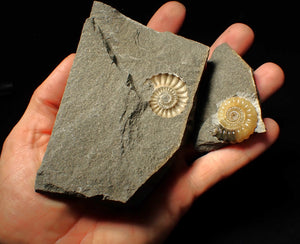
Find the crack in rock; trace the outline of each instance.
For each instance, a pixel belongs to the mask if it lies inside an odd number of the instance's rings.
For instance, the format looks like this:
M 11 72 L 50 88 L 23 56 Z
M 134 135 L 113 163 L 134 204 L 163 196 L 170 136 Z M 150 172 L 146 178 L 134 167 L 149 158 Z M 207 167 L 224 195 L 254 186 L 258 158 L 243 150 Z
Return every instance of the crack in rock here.
M 125 153 L 126 149 L 131 147 L 132 143 L 134 143 L 135 139 L 139 137 L 139 129 L 138 122 L 139 124 L 139 119 L 147 107 L 148 103 L 143 101 L 134 84 L 134 82 L 131 74 L 129 74 L 126 81 L 126 85 L 129 89 L 125 101 L 125 108 L 123 113 L 120 118 L 121 128 L 120 130 L 121 134 L 121 157 Z
M 103 32 L 100 27 L 96 24 L 94 18 L 91 18 L 92 23 L 94 28 L 94 31 L 99 33 L 101 37 L 103 44 L 109 56 L 112 61 L 112 64 L 116 64 L 114 65 L 118 66 L 118 63 L 117 58 L 113 51 L 112 50 L 111 46 L 108 41 L 109 39 L 105 37 Z

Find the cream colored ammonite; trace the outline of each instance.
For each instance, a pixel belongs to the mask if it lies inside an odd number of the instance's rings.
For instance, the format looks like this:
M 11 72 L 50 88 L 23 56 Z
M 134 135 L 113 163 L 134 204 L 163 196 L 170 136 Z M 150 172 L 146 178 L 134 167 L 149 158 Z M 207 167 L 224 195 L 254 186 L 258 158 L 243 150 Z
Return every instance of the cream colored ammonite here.
M 234 96 L 223 101 L 220 105 L 218 110 L 217 115 L 219 126 L 216 132 L 216 136 L 220 139 L 232 143 L 237 143 L 249 138 L 250 135 L 254 133 L 258 121 L 257 114 L 256 110 L 252 103 L 247 99 L 238 96 Z
M 183 112 L 186 106 L 188 99 L 188 95 L 186 83 L 179 77 L 173 74 L 166 73 L 160 74 L 154 76 L 150 79 L 154 87 L 154 90 L 150 99 L 149 104 L 154 113 L 162 117 L 167 118 L 171 118 L 176 116 Z

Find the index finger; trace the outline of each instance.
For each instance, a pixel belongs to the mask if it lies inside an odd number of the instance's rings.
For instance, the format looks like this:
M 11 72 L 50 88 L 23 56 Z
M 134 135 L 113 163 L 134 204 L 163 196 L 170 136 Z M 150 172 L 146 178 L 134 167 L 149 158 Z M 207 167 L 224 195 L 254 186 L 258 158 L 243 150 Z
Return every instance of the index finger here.
M 149 21 L 147 26 L 157 31 L 162 32 L 167 31 L 175 33 L 177 33 L 182 25 L 185 17 L 186 10 L 183 4 L 180 3 L 175 1 L 171 1 L 166 3 L 160 7 Z

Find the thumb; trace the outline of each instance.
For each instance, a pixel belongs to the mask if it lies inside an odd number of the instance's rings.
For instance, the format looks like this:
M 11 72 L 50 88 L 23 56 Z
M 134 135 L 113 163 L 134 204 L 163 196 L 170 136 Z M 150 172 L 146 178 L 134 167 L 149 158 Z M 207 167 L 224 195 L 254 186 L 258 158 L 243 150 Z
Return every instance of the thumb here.
M 1 157 L 5 155 L 5 152 L 10 152 L 9 155 L 15 155 L 19 152 L 23 152 L 25 148 L 39 148 L 42 150 L 35 150 L 38 152 L 37 159 L 38 164 L 39 164 L 45 150 L 52 131 L 58 109 L 62 98 L 69 74 L 75 55 L 71 54 L 60 63 L 48 77 L 35 91 L 32 96 L 29 104 L 25 112 L 20 120 L 13 129 L 3 144 L 3 148 Z
M 62 61 L 52 72 L 46 79 L 34 92 L 32 96 L 28 106 L 20 122 L 22 126 L 30 130 L 34 130 L 40 133 L 51 133 L 55 120 L 56 116 L 64 91 L 71 68 L 74 60 L 75 54 L 71 54 Z

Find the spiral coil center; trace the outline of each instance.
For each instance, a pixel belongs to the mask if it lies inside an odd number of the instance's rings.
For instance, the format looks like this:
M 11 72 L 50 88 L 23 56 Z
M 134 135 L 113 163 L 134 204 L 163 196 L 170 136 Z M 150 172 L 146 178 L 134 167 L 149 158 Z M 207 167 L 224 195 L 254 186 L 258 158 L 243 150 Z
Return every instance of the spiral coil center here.
M 158 88 L 154 91 L 153 96 L 157 96 L 159 105 L 163 108 L 165 109 L 169 109 L 175 106 L 178 101 L 178 98 L 175 91 L 171 88 L 167 87 L 161 87 L 159 88 Z
M 242 123 L 245 119 L 245 114 L 241 108 L 235 106 L 230 108 L 229 108 L 226 113 L 226 120 L 230 123 Z
M 158 115 L 165 118 L 171 118 L 176 116 L 183 112 L 187 103 L 188 99 L 187 87 L 185 82 L 181 78 L 177 76 L 172 74 L 164 73 L 165 74 L 160 74 L 153 76 L 150 80 L 153 82 L 154 90 L 150 99 L 149 104 L 153 112 Z

